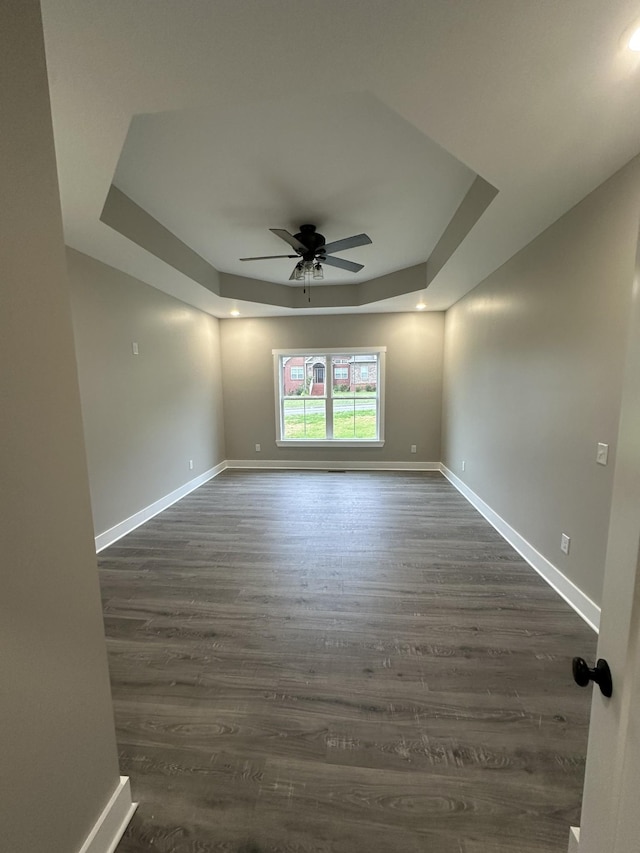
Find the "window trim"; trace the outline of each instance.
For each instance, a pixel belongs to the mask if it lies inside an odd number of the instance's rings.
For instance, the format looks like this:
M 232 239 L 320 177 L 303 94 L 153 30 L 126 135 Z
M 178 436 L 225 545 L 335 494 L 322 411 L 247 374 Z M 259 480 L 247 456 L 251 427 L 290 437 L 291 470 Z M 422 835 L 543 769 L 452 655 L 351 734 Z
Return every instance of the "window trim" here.
M 272 349 L 274 377 L 274 407 L 275 413 L 276 447 L 303 447 L 380 447 L 384 447 L 385 376 L 386 346 L 373 346 L 369 347 Z M 325 378 L 328 374 L 332 377 L 333 368 L 332 357 L 337 356 L 348 357 L 365 354 L 377 354 L 378 369 L 377 382 L 378 391 L 377 422 L 378 438 L 374 440 L 358 439 L 325 439 L 321 440 L 299 439 L 281 439 L 284 418 L 284 396 L 281 392 L 280 359 L 284 356 L 325 357 Z M 331 392 L 322 398 L 328 400 L 327 415 L 330 405 L 332 410 L 333 391 L 331 383 Z M 331 373 L 327 368 L 331 365 Z

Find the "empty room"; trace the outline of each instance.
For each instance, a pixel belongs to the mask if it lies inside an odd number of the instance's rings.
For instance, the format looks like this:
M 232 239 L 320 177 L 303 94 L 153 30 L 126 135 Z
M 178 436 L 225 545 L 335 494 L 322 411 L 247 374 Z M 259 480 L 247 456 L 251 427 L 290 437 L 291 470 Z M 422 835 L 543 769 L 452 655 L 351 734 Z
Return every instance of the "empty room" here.
M 627 0 L 538 3 L 340 0 L 5 0 L 0 5 L 2 352 L 2 653 L 0 847 L 12 853 L 388 853 L 619 853 L 637 849 L 640 692 L 640 253 L 640 8 Z

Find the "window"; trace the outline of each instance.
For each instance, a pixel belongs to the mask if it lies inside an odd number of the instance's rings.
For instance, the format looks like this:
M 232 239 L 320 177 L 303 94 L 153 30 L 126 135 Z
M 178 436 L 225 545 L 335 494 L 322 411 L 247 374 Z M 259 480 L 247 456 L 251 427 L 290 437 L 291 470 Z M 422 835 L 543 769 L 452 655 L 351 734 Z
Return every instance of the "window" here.
M 274 350 L 277 445 L 327 446 L 336 444 L 366 446 L 382 446 L 384 442 L 384 372 L 385 346 L 372 348 L 328 349 L 315 352 L 295 350 Z

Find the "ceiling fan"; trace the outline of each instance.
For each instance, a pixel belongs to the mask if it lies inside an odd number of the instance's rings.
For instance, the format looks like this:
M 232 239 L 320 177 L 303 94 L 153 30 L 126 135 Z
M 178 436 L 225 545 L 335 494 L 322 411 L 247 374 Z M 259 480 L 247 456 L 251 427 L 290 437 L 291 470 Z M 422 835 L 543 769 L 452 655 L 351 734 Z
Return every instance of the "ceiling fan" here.
M 289 280 L 305 280 L 305 274 L 316 279 L 323 279 L 322 264 L 326 264 L 355 273 L 362 269 L 364 265 L 333 256 L 332 253 L 373 243 L 367 234 L 360 234 L 329 243 L 325 243 L 325 237 L 316 230 L 316 226 L 311 224 L 302 224 L 298 234 L 293 235 L 284 229 L 269 229 L 293 248 L 297 254 L 252 257 L 238 259 L 242 261 L 250 261 L 277 258 L 290 258 L 298 260 Z

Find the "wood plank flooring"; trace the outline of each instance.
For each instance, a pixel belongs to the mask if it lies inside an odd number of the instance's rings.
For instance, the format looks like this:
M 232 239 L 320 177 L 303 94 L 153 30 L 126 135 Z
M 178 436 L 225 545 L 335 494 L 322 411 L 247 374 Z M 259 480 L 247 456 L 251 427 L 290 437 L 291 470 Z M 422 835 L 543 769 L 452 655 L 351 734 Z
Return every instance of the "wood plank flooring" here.
M 99 555 L 99 563 L 121 766 L 141 803 L 117 853 L 277 853 L 565 853 L 570 824 L 578 824 L 591 693 L 572 683 L 570 661 L 576 653 L 592 660 L 597 638 L 571 609 L 538 577 L 439 473 L 227 471 Z

